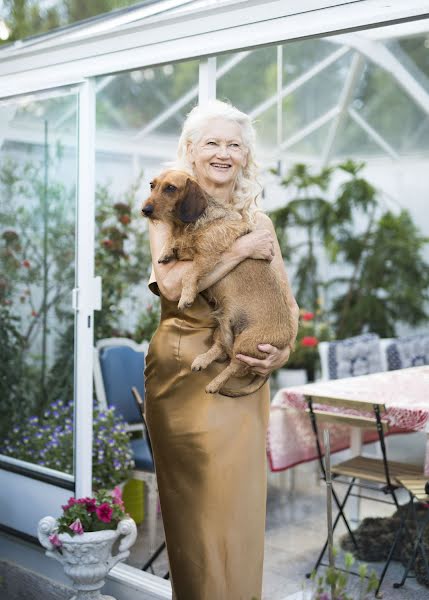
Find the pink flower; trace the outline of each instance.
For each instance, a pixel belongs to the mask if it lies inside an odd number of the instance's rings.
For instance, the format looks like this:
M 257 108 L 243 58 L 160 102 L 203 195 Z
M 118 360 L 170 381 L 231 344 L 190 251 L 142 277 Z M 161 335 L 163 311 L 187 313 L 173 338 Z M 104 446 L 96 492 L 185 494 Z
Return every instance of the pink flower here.
M 302 315 L 302 319 L 306 321 L 309 321 L 313 319 L 314 317 L 314 313 L 312 312 L 304 312 Z
M 105 523 L 110 523 L 113 511 L 111 507 L 106 503 L 102 504 L 96 508 L 96 514 L 100 521 L 104 522 Z
M 96 500 L 93 498 L 87 498 L 86 501 L 86 508 L 88 513 L 92 513 L 96 512 Z
M 113 491 L 112 493 L 113 503 L 119 505 L 122 510 L 124 510 L 124 504 L 122 498 L 122 491 L 120 487 L 116 486 Z
M 68 501 L 67 505 L 62 505 L 62 508 L 65 512 L 67 510 L 75 504 L 77 503 L 77 501 L 74 497 L 70 497 Z
M 79 535 L 83 534 L 84 532 L 84 530 L 81 522 L 79 518 L 77 518 L 69 527 L 73 532 Z
M 304 336 L 301 341 L 301 345 L 307 347 L 313 347 L 317 346 L 319 341 L 316 337 L 312 336 Z
M 51 534 L 48 539 L 55 548 L 60 548 L 62 545 L 62 543 L 57 534 Z
M 22 266 L 26 268 L 30 268 L 30 262 L 26 259 L 25 258 L 22 262 Z

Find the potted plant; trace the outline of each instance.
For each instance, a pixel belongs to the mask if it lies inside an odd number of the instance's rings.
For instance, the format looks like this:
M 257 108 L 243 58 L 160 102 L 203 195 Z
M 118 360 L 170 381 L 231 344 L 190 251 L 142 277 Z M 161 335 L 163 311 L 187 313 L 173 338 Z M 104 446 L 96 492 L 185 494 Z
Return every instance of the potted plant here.
M 41 519 L 38 525 L 38 537 L 40 542 L 46 549 L 46 555 L 57 560 L 63 565 L 66 575 L 72 579 L 76 593 L 72 600 L 115 600 L 111 597 L 102 596 L 100 590 L 109 571 L 118 562 L 126 559 L 130 554 L 129 549 L 135 542 L 137 535 L 137 529 L 133 520 L 125 513 L 119 488 L 115 488 L 112 493 L 102 489 L 92 497 L 75 499 L 71 497 L 66 505 L 62 506 L 63 513 L 57 520 L 50 516 Z M 124 536 L 119 545 L 118 552 L 115 556 L 111 555 L 113 544 L 120 536 Z
M 329 341 L 332 337 L 331 328 L 319 304 L 314 311 L 304 309 L 300 309 L 300 319 L 298 333 L 294 350 L 287 364 L 287 369 L 304 369 L 306 374 L 307 381 L 314 381 L 317 372 L 319 368 L 319 359 L 318 346 L 320 341 Z

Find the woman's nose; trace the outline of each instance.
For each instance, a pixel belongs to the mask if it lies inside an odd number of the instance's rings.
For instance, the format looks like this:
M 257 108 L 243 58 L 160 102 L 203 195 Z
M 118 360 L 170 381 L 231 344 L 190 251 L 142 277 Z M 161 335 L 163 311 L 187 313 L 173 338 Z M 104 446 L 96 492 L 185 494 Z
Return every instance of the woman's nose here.
M 227 145 L 219 145 L 218 148 L 217 154 L 220 156 L 225 157 L 229 156 L 229 149 Z

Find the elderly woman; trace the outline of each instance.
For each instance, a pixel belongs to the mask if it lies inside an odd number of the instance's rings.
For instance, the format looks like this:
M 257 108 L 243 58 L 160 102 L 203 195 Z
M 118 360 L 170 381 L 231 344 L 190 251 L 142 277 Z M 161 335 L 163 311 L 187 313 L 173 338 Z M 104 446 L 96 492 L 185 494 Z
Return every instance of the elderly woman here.
M 149 284 L 152 291 L 160 295 L 162 308 L 160 324 L 150 344 L 146 369 L 146 417 L 152 442 L 173 587 L 173 597 L 179 600 L 252 600 L 261 598 L 266 504 L 266 472 L 265 441 L 269 410 L 269 387 L 265 385 L 255 393 L 244 397 L 232 398 L 217 394 L 205 394 L 205 386 L 225 367 L 215 362 L 202 372 L 194 374 L 190 368 L 193 359 L 210 348 L 215 325 L 211 307 L 200 292 L 191 308 L 181 312 L 177 307 L 183 279 L 190 266 L 188 262 L 174 261 L 159 265 L 157 259 L 167 237 L 167 224 L 150 222 L 150 241 L 153 260 L 153 273 Z M 214 101 L 192 110 L 185 121 L 179 142 L 177 168 L 191 173 L 207 193 L 218 200 L 232 205 L 255 222 L 255 230 L 237 240 L 211 272 L 201 280 L 199 289 L 202 293 L 245 259 L 270 260 L 287 282 L 284 265 L 272 223 L 266 215 L 256 209 L 255 201 L 260 189 L 256 181 L 256 168 L 254 156 L 254 131 L 248 116 L 226 103 Z M 262 360 L 246 356 L 237 356 L 257 374 L 267 375 L 287 362 L 289 349 L 280 350 L 261 341 L 259 347 L 267 356 Z M 290 292 L 290 304 L 298 321 L 298 307 Z M 244 385 L 241 378 L 234 385 Z

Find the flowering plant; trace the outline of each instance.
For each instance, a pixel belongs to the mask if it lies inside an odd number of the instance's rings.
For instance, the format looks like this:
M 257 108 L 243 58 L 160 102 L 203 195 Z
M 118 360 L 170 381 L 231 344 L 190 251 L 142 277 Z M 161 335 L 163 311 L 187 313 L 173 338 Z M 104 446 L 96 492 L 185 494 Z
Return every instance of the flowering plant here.
M 60 399 L 50 405 L 44 412 L 41 417 L 33 416 L 12 428 L 8 436 L 3 442 L 0 452 L 6 455 L 67 473 L 73 474 L 73 402 L 66 404 Z M 112 409 L 101 410 L 98 406 L 94 406 L 93 417 L 93 485 L 95 489 L 106 488 L 110 489 L 127 479 L 134 465 L 130 444 L 129 435 L 126 431 L 124 419 Z
M 72 536 L 89 532 L 93 532 L 105 530 L 114 530 L 120 521 L 128 516 L 125 512 L 122 497 L 122 493 L 120 487 L 115 487 L 111 493 L 104 489 L 99 491 L 92 497 L 88 497 L 76 499 L 72 496 L 66 505 L 62 505 L 63 513 L 57 520 L 57 525 L 54 531 L 49 537 L 49 541 L 57 548 L 61 548 L 62 543 L 57 534 L 66 533 Z
M 322 341 L 328 341 L 332 339 L 331 328 L 329 324 L 326 320 L 325 316 L 319 305 L 315 311 L 311 311 L 303 309 L 300 310 L 300 319 L 298 333 L 294 350 L 287 364 L 287 367 L 306 369 L 309 381 L 314 380 L 316 370 L 319 365 L 318 343 Z

